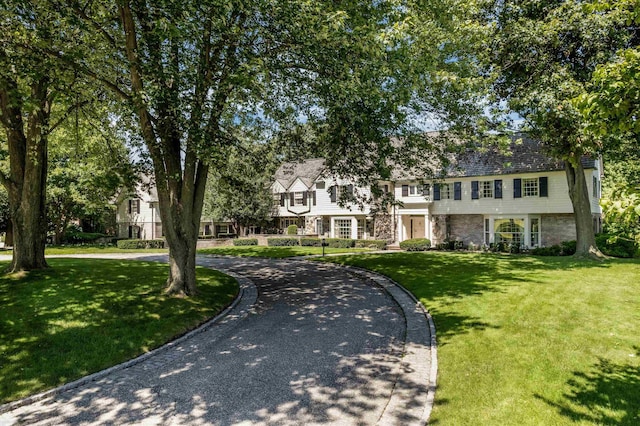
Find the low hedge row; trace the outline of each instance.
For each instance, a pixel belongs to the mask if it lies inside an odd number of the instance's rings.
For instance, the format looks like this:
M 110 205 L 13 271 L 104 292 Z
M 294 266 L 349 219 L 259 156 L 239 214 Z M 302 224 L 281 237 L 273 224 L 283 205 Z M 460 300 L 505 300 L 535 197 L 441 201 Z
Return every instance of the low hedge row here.
M 638 243 L 634 240 L 618 236 L 607 234 L 598 234 L 596 237 L 596 243 L 601 252 L 608 256 L 626 258 L 631 258 L 639 254 L 639 248 Z
M 117 240 L 117 247 L 120 249 L 151 249 L 164 248 L 164 240 L 160 239 L 152 240 L 130 239 L 124 240 Z
M 236 239 L 233 239 L 233 245 L 236 246 L 257 246 L 258 244 L 258 239 L 256 238 L 240 238 Z
M 360 248 L 367 248 L 381 250 L 385 250 L 387 247 L 387 241 L 385 240 L 356 240 L 356 242 L 355 247 Z
M 415 238 L 411 239 L 405 240 L 399 243 L 400 248 L 407 251 L 428 251 L 431 247 L 431 241 L 426 238 Z
M 274 238 L 267 238 L 267 245 L 271 247 L 277 247 L 296 246 L 300 245 L 299 238 L 293 237 L 276 237 Z

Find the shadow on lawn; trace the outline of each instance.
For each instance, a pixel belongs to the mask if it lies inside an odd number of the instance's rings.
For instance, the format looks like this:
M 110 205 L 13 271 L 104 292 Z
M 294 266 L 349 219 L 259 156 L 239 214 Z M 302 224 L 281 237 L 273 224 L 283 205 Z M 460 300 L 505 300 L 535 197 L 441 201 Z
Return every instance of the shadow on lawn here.
M 562 400 L 555 402 L 539 395 L 534 395 L 539 399 L 558 409 L 559 413 L 575 422 L 588 422 L 596 424 L 640 425 L 640 370 L 637 365 L 625 364 L 617 364 L 605 359 L 600 359 L 589 372 L 573 372 L 573 378 L 566 383 L 570 390 L 564 394 Z M 640 356 L 640 348 L 635 347 L 636 356 Z

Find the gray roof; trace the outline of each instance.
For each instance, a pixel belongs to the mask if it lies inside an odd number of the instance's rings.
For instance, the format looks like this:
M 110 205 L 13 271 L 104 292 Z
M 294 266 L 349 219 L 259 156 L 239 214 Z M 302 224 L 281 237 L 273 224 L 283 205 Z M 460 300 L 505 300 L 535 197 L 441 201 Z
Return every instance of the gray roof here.
M 541 142 L 522 135 L 513 137 L 509 153 L 500 152 L 497 148 L 475 149 L 468 149 L 464 152 L 455 156 L 446 171 L 447 177 L 483 176 L 564 170 L 564 162 L 550 157 L 544 152 L 545 148 Z M 582 157 L 582 164 L 584 168 L 596 168 L 596 158 Z
M 275 180 L 281 184 L 287 190 L 295 181 L 298 177 L 309 189 L 325 169 L 325 161 L 321 158 L 315 158 L 301 161 L 299 162 L 287 162 L 282 164 L 275 173 Z

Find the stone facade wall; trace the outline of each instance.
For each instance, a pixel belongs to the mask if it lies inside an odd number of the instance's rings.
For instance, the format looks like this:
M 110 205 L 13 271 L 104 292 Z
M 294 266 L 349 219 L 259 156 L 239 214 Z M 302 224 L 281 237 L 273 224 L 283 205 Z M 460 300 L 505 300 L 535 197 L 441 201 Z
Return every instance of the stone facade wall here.
M 385 212 L 375 214 L 373 221 L 373 238 L 381 240 L 391 241 L 394 239 L 392 229 L 392 216 Z
M 433 215 L 431 219 L 432 219 L 432 244 L 435 245 L 443 242 L 447 240 L 448 236 L 447 230 L 448 222 L 448 215 Z
M 576 235 L 575 222 L 573 214 L 549 214 L 545 215 L 541 215 L 541 246 L 550 246 L 558 244 L 564 241 L 576 240 Z
M 476 245 L 482 245 L 484 240 L 484 215 L 450 215 L 448 218 L 448 226 L 450 230 L 449 240 L 456 241 L 463 241 L 466 247 L 469 243 L 473 243 Z
M 304 235 L 316 234 L 316 220 L 323 218 L 320 216 L 308 216 L 310 217 L 305 217 L 305 226 L 303 231 Z

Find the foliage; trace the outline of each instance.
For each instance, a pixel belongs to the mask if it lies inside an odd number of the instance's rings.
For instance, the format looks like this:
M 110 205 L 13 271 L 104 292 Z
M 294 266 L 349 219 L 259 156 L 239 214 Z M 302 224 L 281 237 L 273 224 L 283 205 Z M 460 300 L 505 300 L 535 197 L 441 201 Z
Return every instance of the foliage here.
M 258 239 L 256 238 L 236 238 L 238 239 L 233 239 L 233 245 L 236 246 L 257 246 L 258 244 Z
M 438 344 L 438 387 L 430 423 L 464 425 L 481 423 L 496 425 L 510 424 L 597 425 L 606 424 L 635 425 L 640 407 L 638 395 L 640 361 L 637 334 L 637 315 L 640 310 L 640 261 L 608 260 L 601 262 L 589 262 L 570 257 L 551 258 L 463 253 L 446 253 L 431 251 L 423 253 L 396 253 L 381 255 L 326 257 L 332 262 L 349 264 L 373 270 L 390 277 L 412 292 L 425 306 L 435 321 Z
M 339 238 L 327 238 L 326 237 L 325 242 L 328 247 L 337 248 L 351 248 L 355 247 L 356 242 L 357 241 L 353 239 Z
M 366 240 L 356 240 L 355 245 L 356 248 L 367 248 L 381 250 L 385 250 L 387 247 L 387 241 L 385 240 L 380 240 L 368 239 Z
M 426 238 L 414 238 L 412 239 L 405 240 L 399 243 L 400 248 L 407 251 L 426 251 L 431 249 L 431 241 Z
M 299 238 L 292 238 L 274 237 L 272 238 L 267 238 L 267 245 L 270 247 L 293 246 L 297 246 L 301 244 Z
M 322 240 L 321 238 L 311 237 L 301 237 L 300 240 L 300 244 L 301 246 L 310 247 L 321 247 L 322 245 Z
M 565 241 L 560 244 L 547 247 L 538 247 L 534 248 L 529 252 L 533 255 L 540 256 L 570 256 L 576 253 L 576 241 Z
M 444 241 L 436 245 L 436 249 L 441 250 L 460 250 L 464 248 L 464 243 L 463 241 L 453 240 L 447 240 L 449 241 Z
M 89 259 L 50 259 L 51 269 L 20 275 L 10 275 L 0 278 L 0 321 L 3 325 L 0 343 L 0 404 L 49 389 L 128 360 L 157 347 L 181 335 L 215 315 L 232 301 L 238 290 L 237 284 L 233 278 L 208 268 L 198 268 L 199 294 L 192 298 L 173 298 L 163 294 L 162 289 L 166 281 L 166 265 L 154 262 Z
M 198 249 L 198 254 L 226 255 L 248 257 L 283 258 L 301 256 L 320 256 L 323 252 L 323 247 L 295 246 L 270 246 L 249 246 L 241 247 L 220 246 L 210 248 Z M 324 247 L 324 253 L 328 255 L 370 251 L 369 249 L 357 248 L 338 248 Z
M 625 236 L 629 238 L 640 238 L 640 161 L 629 157 L 633 151 L 629 151 L 628 155 L 620 156 L 628 158 L 613 158 L 607 162 L 606 174 L 603 183 L 601 205 L 603 210 L 605 232 Z
M 287 228 L 287 235 L 297 235 L 298 231 L 298 229 L 297 225 L 289 225 Z
M 105 237 L 105 234 L 99 233 L 89 233 L 78 231 L 75 229 L 69 229 L 65 234 L 63 241 L 65 243 L 77 244 L 90 243 L 95 241 L 101 238 Z
M 597 234 L 596 239 L 597 243 L 603 253 L 609 256 L 624 258 L 631 258 L 639 255 L 640 245 L 636 240 L 631 239 L 616 235 L 604 234 Z
M 124 240 L 117 240 L 117 247 L 120 249 L 155 249 L 164 248 L 165 244 L 165 241 L 161 239 L 151 240 L 129 239 Z

